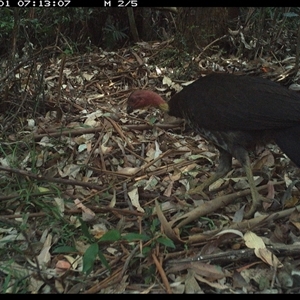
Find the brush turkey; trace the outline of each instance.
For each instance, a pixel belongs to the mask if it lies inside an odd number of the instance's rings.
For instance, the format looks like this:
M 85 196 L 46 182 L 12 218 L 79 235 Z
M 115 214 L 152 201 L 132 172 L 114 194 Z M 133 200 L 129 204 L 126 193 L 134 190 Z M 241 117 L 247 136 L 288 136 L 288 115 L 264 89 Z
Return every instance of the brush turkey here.
M 232 166 L 232 157 L 236 158 L 241 164 L 245 171 L 251 192 L 252 204 L 248 213 L 250 217 L 256 210 L 260 200 L 254 181 L 250 164 L 249 151 L 253 150 L 256 145 L 265 145 L 274 140 L 281 149 L 296 165 L 300 168 L 300 95 L 272 81 L 260 77 L 240 76 L 224 73 L 212 73 L 195 81 L 176 94 L 166 103 L 159 94 L 148 90 L 136 90 L 129 96 L 127 104 L 127 112 L 129 113 L 136 109 L 152 106 L 160 109 L 175 117 L 185 119 L 192 129 L 201 135 L 207 140 L 213 142 L 219 151 L 219 164 L 214 175 L 196 188 L 200 192 L 228 172 Z

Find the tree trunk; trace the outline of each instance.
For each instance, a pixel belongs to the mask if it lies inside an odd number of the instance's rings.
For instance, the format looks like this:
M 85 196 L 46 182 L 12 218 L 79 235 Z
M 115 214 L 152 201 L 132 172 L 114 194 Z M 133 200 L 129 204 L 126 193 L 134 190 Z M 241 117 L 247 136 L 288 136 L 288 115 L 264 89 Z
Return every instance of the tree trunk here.
M 230 8 L 222 7 L 183 7 L 178 9 L 177 24 L 178 33 L 177 38 L 177 43 L 184 43 L 187 47 L 189 51 L 198 50 L 204 47 L 216 39 L 222 37 L 228 33 L 228 26 L 229 20 L 237 17 L 239 13 L 238 8 L 234 7 Z
M 139 40 L 139 36 L 134 16 L 133 9 L 132 7 L 127 7 L 128 20 L 129 20 L 130 29 L 134 42 L 138 42 Z

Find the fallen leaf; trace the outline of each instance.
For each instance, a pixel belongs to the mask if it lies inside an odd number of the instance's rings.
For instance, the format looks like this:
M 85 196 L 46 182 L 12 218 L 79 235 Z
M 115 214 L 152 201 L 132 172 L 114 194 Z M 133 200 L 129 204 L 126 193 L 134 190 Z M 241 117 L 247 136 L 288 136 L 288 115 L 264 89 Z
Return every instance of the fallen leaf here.
M 254 254 L 264 262 L 276 268 L 279 268 L 283 266 L 281 262 L 278 259 L 271 251 L 267 249 L 262 239 L 254 233 L 249 231 L 244 234 L 244 238 L 245 244 L 248 248 L 254 249 Z
M 95 217 L 95 213 L 90 209 L 84 205 L 82 203 L 79 199 L 75 199 L 74 202 L 77 208 L 81 209 L 82 211 L 82 217 L 84 221 L 90 221 L 94 219 Z
M 265 245 L 262 239 L 254 233 L 250 231 L 247 231 L 244 235 L 244 240 L 247 247 L 252 249 L 265 248 Z
M 59 260 L 56 264 L 55 269 L 56 273 L 60 275 L 65 273 L 65 272 L 71 268 L 71 264 L 68 262 L 64 260 Z
M 138 211 L 143 212 L 144 212 L 144 209 L 140 206 L 139 201 L 139 197 L 138 190 L 139 189 L 135 188 L 129 192 L 128 191 L 128 195 L 131 201 L 133 206 L 137 208 Z
M 182 242 L 179 236 L 177 236 L 175 231 L 174 231 L 169 223 L 165 217 L 161 209 L 159 202 L 156 199 L 155 201 L 155 210 L 159 219 L 164 232 L 166 236 L 175 242 Z
M 37 259 L 39 263 L 41 266 L 45 266 L 49 264 L 50 260 L 51 260 L 50 249 L 52 245 L 52 235 L 50 234 L 49 233 L 45 241 L 42 249 L 40 253 L 37 257 Z
M 274 268 L 279 268 L 283 267 L 283 265 L 275 255 L 270 251 L 266 248 L 261 248 L 259 249 L 255 249 L 254 251 L 257 257 L 263 260 L 263 261 L 271 266 L 276 267 Z
M 119 169 L 116 173 L 127 175 L 133 175 L 137 173 L 139 170 L 140 172 L 140 168 L 134 167 L 136 168 L 130 167 L 127 167 Z

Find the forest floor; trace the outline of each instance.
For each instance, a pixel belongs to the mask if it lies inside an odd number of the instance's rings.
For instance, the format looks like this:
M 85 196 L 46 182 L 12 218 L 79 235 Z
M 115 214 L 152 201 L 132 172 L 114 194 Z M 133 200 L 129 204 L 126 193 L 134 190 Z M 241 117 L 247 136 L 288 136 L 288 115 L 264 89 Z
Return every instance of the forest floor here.
M 209 143 L 186 127 L 182 121 L 166 116 L 155 108 L 126 114 L 126 100 L 133 90 L 146 88 L 159 92 L 166 101 L 188 83 L 210 72 L 232 72 L 254 76 L 261 76 L 289 85 L 295 60 L 272 58 L 250 61 L 233 57 L 224 59 L 221 55 L 191 57 L 176 50 L 170 42 L 140 43 L 133 47 L 112 52 L 101 51 L 80 56 L 50 59 L 44 72 L 45 95 L 35 107 L 42 107 L 37 117 L 30 117 L 30 113 L 16 120 L 17 111 L 13 111 L 9 118 L 2 119 L 4 134 L 1 141 L 0 151 L 0 289 L 1 293 L 137 293 L 145 294 L 168 293 L 300 293 L 299 245 L 300 239 L 299 190 L 295 187 L 298 170 L 278 148 L 272 144 L 251 154 L 255 176 L 259 192 L 267 199 L 252 219 L 244 219 L 244 211 L 248 209 L 251 198 L 244 172 L 234 158 L 232 171 L 209 188 L 205 195 L 190 195 L 188 191 L 197 186 L 213 173 L 218 163 L 218 151 Z M 34 81 L 26 82 L 22 87 L 28 96 L 34 94 Z M 31 78 L 31 69 L 25 66 L 20 69 L 20 77 Z M 25 100 L 18 107 L 27 107 Z

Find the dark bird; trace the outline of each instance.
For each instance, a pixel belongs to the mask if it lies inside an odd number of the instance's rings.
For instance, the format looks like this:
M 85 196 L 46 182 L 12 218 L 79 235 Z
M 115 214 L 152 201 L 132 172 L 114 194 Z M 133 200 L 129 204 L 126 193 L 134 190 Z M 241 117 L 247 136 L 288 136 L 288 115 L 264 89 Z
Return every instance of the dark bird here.
M 232 157 L 236 158 L 241 164 L 245 171 L 252 195 L 252 206 L 246 215 L 251 216 L 256 210 L 260 202 L 260 197 L 254 183 L 248 152 L 254 149 L 256 145 L 265 145 L 274 140 L 281 149 L 296 165 L 300 168 L 300 95 L 274 82 L 260 77 L 240 76 L 229 74 L 212 73 L 195 81 L 173 96 L 167 103 L 157 93 L 147 90 L 136 90 L 129 96 L 127 104 L 127 112 L 129 113 L 136 109 L 152 106 L 160 109 L 175 117 L 185 119 L 192 129 L 201 135 L 207 140 L 213 142 L 219 151 L 219 164 L 214 175 L 213 175 L 195 189 L 200 192 L 214 182 L 229 172 L 232 166 Z

